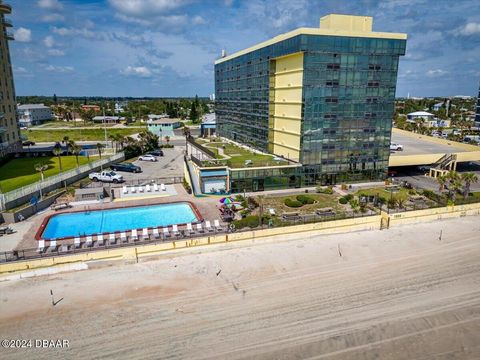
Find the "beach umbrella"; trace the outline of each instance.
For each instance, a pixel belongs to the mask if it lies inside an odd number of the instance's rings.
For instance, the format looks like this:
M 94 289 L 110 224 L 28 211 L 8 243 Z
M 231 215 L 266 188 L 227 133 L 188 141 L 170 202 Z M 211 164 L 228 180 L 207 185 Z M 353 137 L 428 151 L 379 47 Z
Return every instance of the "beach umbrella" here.
M 225 198 L 221 198 L 219 201 L 224 204 L 230 204 L 234 201 L 229 197 L 223 197 Z

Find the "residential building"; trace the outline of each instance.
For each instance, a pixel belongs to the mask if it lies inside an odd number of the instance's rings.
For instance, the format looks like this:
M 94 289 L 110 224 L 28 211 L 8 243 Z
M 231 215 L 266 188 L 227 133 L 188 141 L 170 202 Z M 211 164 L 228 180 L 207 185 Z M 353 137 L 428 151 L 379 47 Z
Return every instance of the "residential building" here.
M 293 187 L 356 181 L 385 179 L 387 172 L 399 57 L 405 54 L 407 34 L 379 32 L 372 31 L 373 19 L 369 17 L 332 14 L 321 18 L 319 28 L 301 28 L 281 35 L 228 56 L 224 56 L 215 62 L 215 89 L 217 133 L 221 136 L 264 152 L 270 153 L 298 162 L 302 167 L 280 169 L 274 173 L 266 169 L 260 173 L 252 170 L 237 172 L 231 183 L 231 191 L 277 188 L 285 183 Z
M 96 112 L 100 112 L 101 109 L 100 106 L 96 105 L 81 105 L 81 109 L 84 111 L 94 110 L 92 111 Z
M 208 113 L 202 116 L 202 122 L 200 126 L 200 135 L 203 137 L 209 137 L 215 135 L 216 131 L 216 118 L 215 113 Z
M 54 117 L 53 113 L 50 107 L 46 106 L 43 104 L 25 104 L 17 106 L 18 120 L 20 126 L 29 127 L 33 125 L 39 125 L 45 121 L 52 120 Z
M 92 118 L 93 123 L 94 122 L 101 123 L 105 122 L 108 123 L 117 123 L 125 119 L 124 117 L 112 116 L 96 116 Z
M 174 136 L 174 129 L 181 127 L 181 123 L 176 119 L 163 118 L 158 120 L 152 120 L 147 122 L 147 130 L 163 139 L 167 136 L 172 137 Z
M 435 111 L 439 111 L 442 107 L 445 104 L 442 102 L 438 103 L 437 103 L 432 106 L 432 110 Z
M 11 13 L 12 10 L 10 5 L 4 3 L 0 0 L 0 90 L 0 159 L 10 152 L 12 152 L 21 148 L 21 140 L 17 122 L 16 104 L 14 83 L 8 41 L 13 40 L 13 36 L 9 29 L 12 25 L 11 21 L 4 16 Z
M 162 119 L 168 118 L 170 117 L 166 114 L 162 114 L 158 115 L 154 114 L 149 114 L 148 117 L 148 121 L 152 121 Z
M 407 114 L 407 121 L 410 122 L 414 123 L 417 121 L 416 120 L 420 119 L 425 121 L 432 120 L 435 118 L 435 115 L 431 113 L 424 111 L 417 111 L 415 112 L 414 112 Z

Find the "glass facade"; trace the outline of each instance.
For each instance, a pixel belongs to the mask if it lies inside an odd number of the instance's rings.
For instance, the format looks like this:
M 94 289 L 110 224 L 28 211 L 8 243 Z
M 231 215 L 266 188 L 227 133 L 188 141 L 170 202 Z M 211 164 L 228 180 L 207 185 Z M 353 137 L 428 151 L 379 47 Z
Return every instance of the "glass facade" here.
M 479 87 L 478 97 L 477 99 L 476 114 L 475 121 L 476 123 L 480 123 L 480 85 Z
M 268 125 L 269 119 L 269 105 L 272 100 L 269 81 L 275 58 L 299 52 L 303 52 L 303 75 L 300 162 L 303 167 L 295 173 L 300 176 L 300 186 L 370 179 L 383 179 L 387 171 L 399 55 L 405 55 L 406 40 L 378 38 L 333 36 L 301 34 L 293 37 L 219 63 L 215 65 L 215 78 L 217 129 L 219 135 L 267 152 L 269 141 Z

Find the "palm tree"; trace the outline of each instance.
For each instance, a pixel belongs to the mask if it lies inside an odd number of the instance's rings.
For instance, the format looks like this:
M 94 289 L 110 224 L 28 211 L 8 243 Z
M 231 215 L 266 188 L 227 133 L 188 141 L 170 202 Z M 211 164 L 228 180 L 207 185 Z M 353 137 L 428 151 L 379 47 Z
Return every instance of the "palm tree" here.
M 79 158 L 78 158 L 81 151 L 83 150 L 82 147 L 74 143 L 73 143 L 71 144 L 70 145 L 70 151 L 75 155 L 76 159 L 77 167 L 79 166 Z
M 52 151 L 54 155 L 58 157 L 59 164 L 59 168 L 60 172 L 64 169 L 62 167 L 61 156 L 62 152 L 63 154 L 63 149 L 59 146 L 55 146 Z
M 64 136 L 62 142 L 67 144 L 69 141 L 69 137 L 68 136 Z
M 97 149 L 99 154 L 100 160 L 102 157 L 102 149 L 105 148 L 105 145 L 101 143 L 97 143 L 96 146 Z
M 464 182 L 463 195 L 464 198 L 467 198 L 469 193 L 470 193 L 470 187 L 472 183 L 477 183 L 479 180 L 478 176 L 474 173 L 463 173 L 461 176 L 461 180 Z
M 36 163 L 34 166 L 35 170 L 41 174 L 41 179 L 42 183 L 44 179 L 44 171 L 45 171 L 49 168 L 48 164 L 42 163 Z M 40 185 L 40 198 L 44 197 L 43 196 L 42 192 L 42 188 Z
M 170 137 L 168 136 L 169 135 L 165 136 L 165 140 L 167 143 L 168 146 L 170 139 Z
M 444 191 L 446 182 L 448 181 L 447 176 L 443 175 L 439 175 L 441 176 L 437 176 L 436 179 L 439 185 L 439 191 L 440 193 Z

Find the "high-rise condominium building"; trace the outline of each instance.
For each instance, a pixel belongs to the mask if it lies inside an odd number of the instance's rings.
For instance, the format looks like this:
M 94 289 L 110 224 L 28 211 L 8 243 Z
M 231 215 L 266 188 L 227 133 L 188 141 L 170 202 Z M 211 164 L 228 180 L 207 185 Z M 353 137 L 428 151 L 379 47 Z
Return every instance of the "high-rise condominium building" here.
M 16 116 L 16 108 L 15 93 L 12 69 L 10 58 L 8 41 L 13 40 L 13 36 L 9 30 L 13 24 L 4 16 L 11 13 L 11 6 L 0 1 L 0 80 L 0 159 L 4 157 L 7 153 L 18 149 L 21 145 Z
M 366 179 L 380 179 L 386 176 L 390 150 L 391 132 L 399 57 L 405 53 L 407 35 L 398 33 L 372 32 L 372 17 L 331 14 L 321 18 L 319 28 L 301 28 L 278 36 L 228 56 L 224 56 L 215 62 L 215 89 L 217 126 L 219 135 L 254 148 L 293 160 L 302 164 L 300 177 L 302 185 L 326 184 Z

